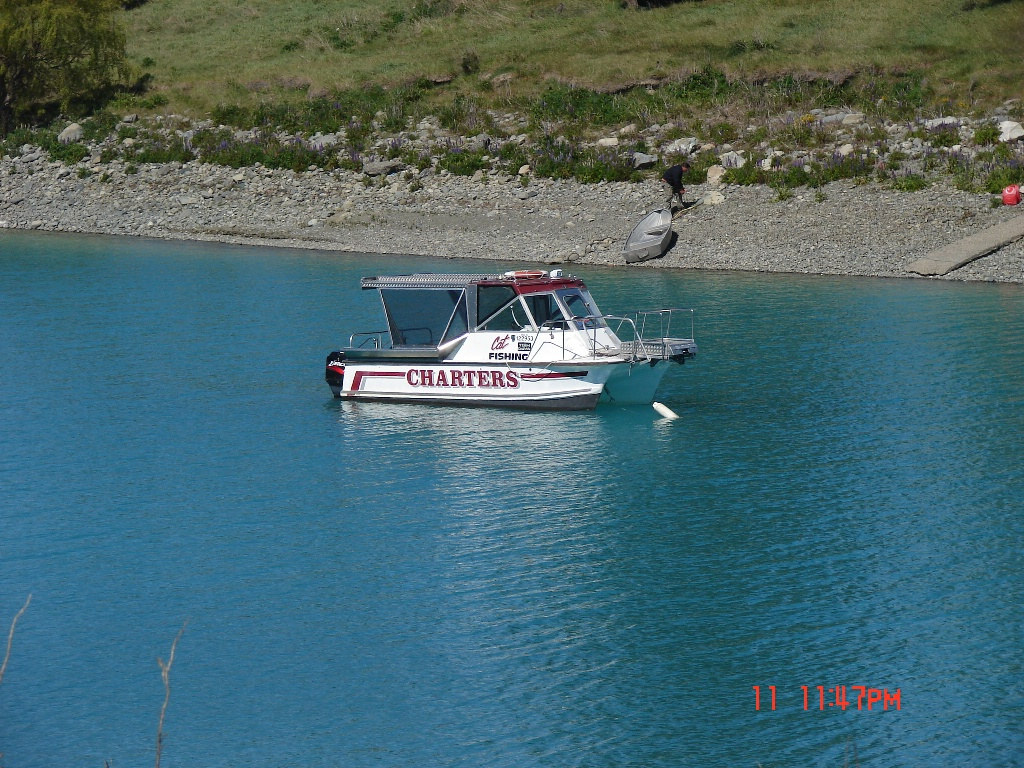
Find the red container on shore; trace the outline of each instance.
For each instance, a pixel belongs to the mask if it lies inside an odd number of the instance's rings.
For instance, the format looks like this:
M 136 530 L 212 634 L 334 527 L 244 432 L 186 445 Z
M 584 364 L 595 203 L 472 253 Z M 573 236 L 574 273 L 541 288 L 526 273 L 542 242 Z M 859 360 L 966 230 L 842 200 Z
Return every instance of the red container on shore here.
M 1021 191 L 1019 185 L 1010 185 L 1003 190 L 1002 197 L 1003 203 L 1006 205 L 1016 205 L 1020 203 L 1022 199 Z

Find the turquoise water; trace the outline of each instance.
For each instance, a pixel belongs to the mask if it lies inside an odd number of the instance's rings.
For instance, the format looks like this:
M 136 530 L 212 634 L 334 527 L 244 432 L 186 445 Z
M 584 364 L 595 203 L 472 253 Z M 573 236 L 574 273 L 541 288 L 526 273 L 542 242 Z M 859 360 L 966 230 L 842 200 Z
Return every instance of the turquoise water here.
M 672 305 L 697 308 L 699 358 L 667 375 L 658 397 L 682 416 L 668 423 L 646 406 L 559 414 L 357 404 L 333 401 L 323 379 L 323 358 L 353 331 L 379 328 L 379 304 L 357 286 L 362 275 L 420 270 L 465 271 L 494 265 L 209 245 L 4 233 L 0 244 L 0 632 L 32 592 L 0 690 L 0 750 L 7 768 L 121 767 L 151 764 L 163 691 L 158 661 L 188 618 L 172 669 L 162 765 L 174 766 L 842 766 L 903 766 L 1024 765 L 1024 344 L 1024 294 L 1021 287 L 791 276 L 579 268 L 604 312 Z M 855 685 L 900 692 L 900 709 L 858 711 Z M 838 711 L 829 689 L 844 685 L 852 706 Z

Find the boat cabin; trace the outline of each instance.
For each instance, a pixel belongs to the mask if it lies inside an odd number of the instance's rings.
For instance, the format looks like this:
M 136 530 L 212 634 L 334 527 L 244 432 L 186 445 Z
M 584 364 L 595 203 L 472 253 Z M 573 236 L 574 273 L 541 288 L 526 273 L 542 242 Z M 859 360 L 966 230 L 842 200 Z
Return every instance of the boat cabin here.
M 538 270 L 506 273 L 502 275 L 447 275 L 421 274 L 362 278 L 361 288 L 379 290 L 387 322 L 392 349 L 433 349 L 445 347 L 473 332 L 537 332 L 550 329 L 590 329 L 607 327 L 598 308 L 582 281 L 574 277 L 563 277 L 559 269 L 549 274 Z M 374 343 L 382 345 L 382 338 Z

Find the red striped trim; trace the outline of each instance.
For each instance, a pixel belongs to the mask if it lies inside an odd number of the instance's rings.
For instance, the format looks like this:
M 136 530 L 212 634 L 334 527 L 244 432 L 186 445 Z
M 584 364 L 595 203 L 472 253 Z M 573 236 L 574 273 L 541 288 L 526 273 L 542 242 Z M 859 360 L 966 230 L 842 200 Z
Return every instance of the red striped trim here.
M 407 375 L 403 372 L 387 372 L 357 371 L 352 382 L 352 391 L 359 391 L 361 387 L 364 378 L 375 377 L 401 377 L 403 378 Z
M 577 371 L 575 372 L 556 372 L 534 373 L 521 373 L 520 378 L 526 380 L 563 379 L 561 378 L 583 378 L 587 376 L 587 371 Z

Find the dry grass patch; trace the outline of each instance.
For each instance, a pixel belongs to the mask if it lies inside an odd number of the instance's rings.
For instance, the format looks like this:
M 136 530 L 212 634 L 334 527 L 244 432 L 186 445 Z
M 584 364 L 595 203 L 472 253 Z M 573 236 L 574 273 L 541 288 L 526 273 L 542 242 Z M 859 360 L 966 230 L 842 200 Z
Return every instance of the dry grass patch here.
M 190 104 L 210 108 L 225 94 L 225 81 L 274 83 L 286 77 L 306 77 L 314 88 L 351 87 L 369 83 L 396 85 L 424 76 L 450 75 L 466 79 L 507 70 L 518 76 L 513 90 L 519 95 L 534 94 L 544 89 L 543 76 L 550 73 L 585 86 L 600 87 L 653 78 L 673 79 L 711 65 L 740 80 L 796 72 L 927 70 L 936 87 L 955 93 L 975 83 L 972 98 L 1020 95 L 1022 79 L 1018 53 L 1024 28 L 1024 2 L 980 4 L 965 12 L 963 0 L 773 0 L 706 0 L 631 11 L 615 0 L 349 0 L 342 6 L 317 0 L 160 0 L 128 12 L 130 49 L 137 61 L 150 57 L 156 82 L 174 90 L 182 83 L 194 83 Z M 479 55 L 479 70 L 466 73 L 461 60 L 468 50 Z M 201 86 L 209 96 L 196 95 Z

